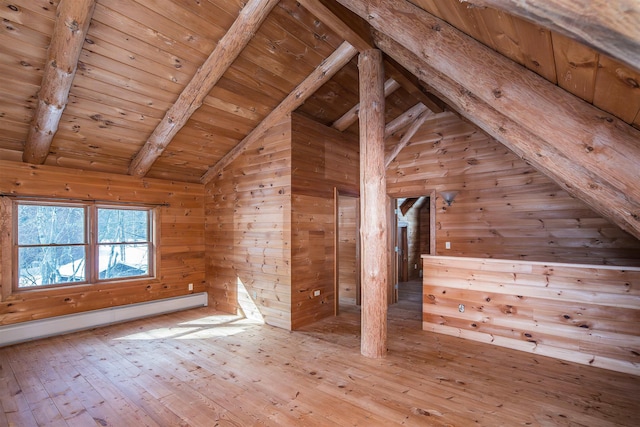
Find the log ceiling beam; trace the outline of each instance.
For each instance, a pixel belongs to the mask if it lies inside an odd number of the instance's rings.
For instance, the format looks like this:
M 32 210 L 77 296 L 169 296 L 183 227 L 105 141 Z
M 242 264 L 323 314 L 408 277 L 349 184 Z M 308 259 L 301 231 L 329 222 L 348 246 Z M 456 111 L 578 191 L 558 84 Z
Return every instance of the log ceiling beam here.
M 615 58 L 640 71 L 640 3 L 636 0 L 591 0 L 585 1 L 563 0 L 528 1 L 516 0 L 460 0 L 475 6 L 488 6 L 528 20 L 578 41 Z
M 57 9 L 53 33 L 49 47 L 37 104 L 28 132 L 23 154 L 23 161 L 35 164 L 43 164 L 48 156 L 52 141 L 58 127 L 63 112 L 67 105 L 69 92 L 77 69 L 78 62 L 95 6 L 95 0 L 61 0 Z
M 358 103 L 332 124 L 332 127 L 342 132 L 348 128 L 357 121 L 360 107 L 360 103 Z M 391 78 L 386 81 L 384 85 L 384 94 L 385 98 L 387 97 L 401 87 L 395 80 Z
M 401 67 L 396 66 L 396 63 L 392 63 L 392 59 L 387 56 L 388 61 L 385 61 L 385 71 L 388 76 L 396 80 L 402 87 L 407 92 L 425 105 L 432 111 L 435 113 L 441 113 L 445 111 L 444 103 L 432 94 L 425 91 L 421 87 L 417 78 Z
M 403 135 L 398 143 L 393 147 L 392 151 L 388 153 L 385 157 L 385 168 L 388 168 L 391 163 L 397 156 L 401 151 L 404 148 L 408 145 L 411 139 L 428 118 L 434 115 L 434 112 L 428 111 L 421 112 L 409 126 L 407 130 Z
M 153 164 L 166 148 L 176 134 L 187 122 L 191 116 L 202 104 L 207 96 L 222 76 L 240 54 L 252 38 L 268 15 L 277 4 L 279 0 L 251 0 L 242 8 L 239 15 L 225 35 L 220 40 L 215 48 L 199 69 L 157 126 L 129 166 L 129 175 L 142 177 L 149 171 Z
M 395 133 L 404 128 L 416 120 L 417 117 L 427 111 L 428 111 L 427 107 L 423 103 L 418 103 L 390 122 L 385 126 L 384 137 L 385 139 Z
M 637 184 L 637 172 L 640 161 L 640 131 L 580 99 L 478 42 L 446 23 L 405 0 L 336 0 L 365 19 L 377 30 L 374 36 L 377 46 L 442 95 L 466 117 L 554 180 L 573 195 L 580 198 L 596 211 L 636 237 L 640 239 L 640 188 Z
M 300 106 L 325 83 L 329 80 L 358 53 L 357 49 L 345 41 L 327 58 L 302 82 L 276 107 L 266 116 L 260 124 L 256 127 L 239 143 L 204 174 L 201 179 L 202 184 L 207 184 L 215 177 L 222 173 L 222 170 L 262 136 L 270 128 L 285 116 Z

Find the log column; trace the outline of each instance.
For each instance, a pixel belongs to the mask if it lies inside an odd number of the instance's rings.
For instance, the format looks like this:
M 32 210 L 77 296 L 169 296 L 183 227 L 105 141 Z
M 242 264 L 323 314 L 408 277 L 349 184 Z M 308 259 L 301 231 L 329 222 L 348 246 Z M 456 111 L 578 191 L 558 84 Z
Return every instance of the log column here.
M 385 129 L 384 114 L 385 105 L 384 88 L 384 74 L 381 50 L 370 49 L 361 53 L 359 57 L 359 80 L 360 102 L 359 120 L 360 138 L 360 180 L 361 212 L 360 210 L 362 260 L 361 281 L 362 285 L 361 354 L 367 357 L 376 358 L 385 357 L 387 350 L 387 255 L 387 206 L 384 156 L 384 133 Z

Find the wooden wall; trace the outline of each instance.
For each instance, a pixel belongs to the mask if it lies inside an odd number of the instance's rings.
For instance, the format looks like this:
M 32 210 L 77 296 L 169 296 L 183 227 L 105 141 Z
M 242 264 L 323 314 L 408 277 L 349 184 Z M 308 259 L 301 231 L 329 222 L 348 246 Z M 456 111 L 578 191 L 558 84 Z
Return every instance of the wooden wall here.
M 436 254 L 443 255 L 595 264 L 640 265 L 640 242 L 594 212 L 580 201 L 571 197 L 545 176 L 533 169 L 503 146 L 469 124 L 460 121 L 451 114 L 444 114 L 427 121 L 413 139 L 411 144 L 402 151 L 387 170 L 387 190 L 392 197 L 412 197 L 429 194 L 431 190 L 458 190 L 459 194 L 448 208 L 438 193 L 436 212 Z M 444 249 L 447 241 L 451 243 L 451 250 Z
M 8 210 L 11 198 L 4 196 L 0 214 L 3 219 L 0 228 L 2 242 L 0 246 L 0 281 L 4 290 L 0 308 L 0 324 L 7 324 L 67 314 L 188 294 L 188 283 L 194 283 L 194 292 L 205 292 L 204 273 L 204 193 L 202 185 L 153 179 L 139 179 L 126 176 L 67 169 L 43 165 L 37 166 L 16 162 L 0 161 L 0 192 L 18 196 L 33 196 L 158 204 L 168 204 L 160 209 L 159 244 L 159 270 L 156 279 L 139 280 L 100 285 L 81 285 L 56 289 L 23 291 L 7 295 L 11 287 L 11 258 L 10 223 Z
M 335 299 L 334 284 L 335 221 L 334 188 L 344 194 L 357 194 L 359 190 L 359 163 L 357 138 L 346 135 L 317 123 L 298 114 L 293 114 L 292 119 L 292 251 L 292 325 L 294 329 L 334 314 Z M 315 297 L 313 291 L 320 291 L 320 295 Z
M 266 323 L 287 329 L 291 328 L 291 130 L 290 118 L 286 118 L 273 128 L 257 143 L 250 147 L 226 168 L 220 177 L 210 182 L 205 188 L 206 200 L 205 204 L 206 220 L 205 230 L 206 242 L 206 277 L 210 298 L 210 304 L 223 311 L 236 312 L 238 308 L 248 311 L 258 311 Z M 247 304 L 244 308 L 239 305 L 239 291 L 246 294 L 240 297 L 240 301 Z
M 357 192 L 358 172 L 357 141 L 346 139 L 336 132 L 295 113 L 270 130 L 260 142 L 249 148 L 206 187 L 206 274 L 212 304 L 224 311 L 235 311 L 239 308 L 238 282 L 246 289 L 250 301 L 262 315 L 266 323 L 292 330 L 334 313 L 334 217 L 334 186 L 344 192 Z
M 640 268 L 621 268 L 617 267 L 453 257 L 425 256 L 423 287 L 423 329 L 598 367 L 640 375 Z
M 351 196 L 339 195 L 338 210 L 338 268 L 339 304 L 355 305 L 358 301 L 359 272 L 358 253 L 358 248 L 359 234 L 358 229 L 359 217 L 359 208 L 358 210 L 359 199 Z

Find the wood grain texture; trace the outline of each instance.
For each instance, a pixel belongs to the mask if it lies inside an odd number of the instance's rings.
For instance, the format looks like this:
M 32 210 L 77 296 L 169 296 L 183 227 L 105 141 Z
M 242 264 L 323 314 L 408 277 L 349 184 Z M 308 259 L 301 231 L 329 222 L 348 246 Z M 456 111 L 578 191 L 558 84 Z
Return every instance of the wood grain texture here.
M 228 164 L 234 160 L 245 148 L 255 142 L 267 130 L 276 122 L 280 120 L 287 114 L 289 114 L 298 107 L 320 87 L 324 83 L 336 73 L 355 56 L 357 50 L 347 42 L 344 42 L 335 52 L 322 63 L 303 81 L 256 127 L 238 144 L 204 174 L 201 181 L 206 184 Z
M 634 179 L 633 174 L 620 170 L 614 172 L 612 167 L 609 171 L 619 177 L 612 181 L 609 173 L 603 171 L 598 160 L 605 152 L 616 152 L 616 157 L 623 155 L 617 151 L 620 147 L 608 134 L 610 125 L 605 119 L 600 130 L 603 138 L 588 136 L 591 145 L 583 146 L 584 154 L 577 148 L 572 152 L 554 142 L 556 138 L 545 140 L 536 130 L 529 130 L 505 116 L 490 104 L 484 102 L 463 87 L 434 69 L 397 43 L 380 34 L 377 41 L 385 50 L 425 80 L 437 85 L 440 92 L 455 105 L 464 116 L 551 178 L 564 189 L 584 201 L 595 210 L 633 235 L 638 235 L 640 222 L 636 220 L 636 213 L 640 208 L 640 203 L 632 194 L 635 188 L 631 183 Z M 640 156 L 640 150 L 636 143 L 626 145 L 624 162 L 631 172 L 636 169 L 635 150 Z M 627 125 L 618 126 L 614 123 L 615 127 L 632 139 L 634 134 L 638 131 Z M 549 118 L 555 114 L 540 113 Z M 558 135 L 563 134 L 564 130 L 559 130 Z
M 451 206 L 446 206 L 438 193 L 435 210 L 437 254 L 448 255 L 578 263 L 640 266 L 640 242 L 591 210 L 582 202 L 573 198 L 549 179 L 529 166 L 503 146 L 450 113 L 429 118 L 412 140 L 412 144 L 405 148 L 387 170 L 387 192 L 394 197 L 413 197 L 429 195 L 431 191 L 458 190 L 458 195 Z M 445 250 L 445 241 L 451 242 L 451 249 Z
M 588 1 L 554 0 L 541 5 L 528 2 L 485 0 L 462 0 L 474 5 L 483 6 L 489 6 L 503 10 L 549 28 L 557 32 L 595 48 L 601 52 L 606 52 L 640 71 L 640 61 L 637 56 L 631 53 L 640 51 L 640 8 L 637 3 L 632 0 L 622 0 L 612 3 L 604 0 Z
M 129 168 L 129 175 L 144 176 L 149 170 L 154 162 L 161 154 L 179 130 L 184 126 L 191 116 L 202 104 L 205 98 L 218 81 L 244 49 L 277 2 L 277 0 L 252 0 L 246 4 L 230 28 L 220 40 L 211 54 L 198 70 L 175 102 L 155 129 L 143 147 L 133 160 Z
M 68 102 L 68 95 L 72 85 L 81 51 L 92 17 L 95 4 L 95 0 L 84 0 L 80 1 L 62 0 L 58 6 L 55 25 L 49 47 L 37 104 L 25 143 L 23 159 L 26 163 L 43 164 L 47 156 L 63 112 Z
M 640 319 L 640 268 L 621 268 L 586 265 L 546 263 L 451 257 L 435 257 L 423 256 L 424 270 L 423 329 L 452 335 L 570 361 L 636 375 L 640 373 L 638 366 L 640 334 L 634 326 Z
M 382 52 L 378 50 L 369 50 L 360 54 L 359 61 L 361 107 L 359 112 L 360 134 L 360 179 L 361 211 L 360 215 L 362 251 L 361 271 L 362 301 L 362 341 L 361 352 L 365 357 L 380 358 L 385 356 L 387 351 L 387 332 L 386 327 L 388 271 L 387 234 L 387 207 L 384 159 L 384 72 L 382 60 Z
M 4 410 L 0 414 L 0 425 L 22 425 L 53 424 L 64 426 L 103 424 L 161 426 L 187 424 L 196 427 L 210 427 L 212 422 L 233 425 L 296 426 L 362 425 L 373 426 L 412 425 L 446 426 L 523 424 L 544 425 L 633 426 L 640 413 L 637 403 L 638 377 L 602 369 L 594 369 L 569 362 L 420 330 L 420 304 L 403 302 L 389 309 L 390 353 L 383 362 L 354 357 L 359 345 L 359 314 L 355 308 L 294 333 L 256 323 L 207 308 L 197 309 L 1 348 L 0 395 Z
M 154 279 L 96 285 L 84 285 L 57 289 L 15 292 L 5 296 L 0 303 L 0 324 L 8 324 L 151 300 L 189 294 L 187 283 L 194 283 L 194 292 L 204 292 L 204 194 L 202 185 L 148 179 L 142 180 L 129 177 L 51 167 L 44 165 L 38 166 L 2 161 L 0 165 L 0 192 L 17 196 L 33 196 L 157 204 L 167 204 L 159 209 L 158 270 Z M 6 239 L 11 237 L 3 227 L 2 241 L 2 286 L 4 290 L 11 289 L 11 252 L 5 254 Z M 5 211 L 9 206 L 4 201 L 2 216 L 10 217 Z
M 206 185 L 206 277 L 211 304 L 221 310 L 235 313 L 239 310 L 257 309 L 266 323 L 287 329 L 291 329 L 291 140 L 291 118 L 285 117 L 281 122 L 271 128 L 263 138 L 247 149 L 224 169 L 222 174 Z M 242 293 L 249 305 L 242 306 Z
M 334 204 L 334 188 L 341 194 L 357 195 L 359 190 L 359 170 L 358 141 L 354 136 L 342 134 L 336 130 L 319 124 L 299 114 L 293 114 L 292 119 L 292 174 L 291 178 L 293 198 L 291 216 L 292 228 L 292 325 L 295 330 L 333 314 L 335 297 L 334 287 L 335 249 L 335 223 L 341 219 L 335 217 Z M 353 268 L 354 259 L 349 251 L 338 262 L 339 267 Z M 318 297 L 312 293 L 317 290 L 321 292 Z
M 339 305 L 347 304 L 352 305 L 359 303 L 359 261 L 358 254 L 359 250 L 358 215 L 358 198 L 341 194 L 338 194 L 338 248 L 337 252 L 338 256 L 338 267 Z
M 608 117 L 595 107 L 566 93 L 534 73 L 526 72 L 516 64 L 494 52 L 438 18 L 403 0 L 383 0 L 368 2 L 340 0 L 361 16 L 366 17 L 375 29 L 392 38 L 401 49 L 409 50 L 421 60 L 423 68 L 430 68 L 444 80 L 450 80 L 461 86 L 455 94 L 448 90 L 446 97 L 462 111 L 470 95 L 483 102 L 482 110 L 494 108 L 509 121 L 511 126 L 496 126 L 503 129 L 515 126 L 537 136 L 545 146 L 552 147 L 575 164 L 571 174 L 578 175 L 578 169 L 596 170 L 603 196 L 588 197 L 592 190 L 584 187 L 585 178 L 577 180 L 585 190 L 579 195 L 596 209 L 636 236 L 640 236 L 640 205 L 640 191 L 631 183 L 635 180 L 628 171 L 635 170 L 640 162 L 640 149 L 637 144 L 640 132 L 613 117 Z M 505 135 L 508 132 L 494 132 L 521 147 L 527 143 Z M 385 53 L 397 59 L 395 49 L 386 42 Z M 422 74 L 423 79 L 433 85 L 444 86 Z M 382 37 L 378 35 L 376 43 L 380 46 Z M 418 16 L 420 22 L 416 23 L 412 16 Z M 614 198 L 618 201 L 613 205 L 609 198 Z M 383 13 L 391 8 L 395 13 Z M 403 65 L 416 70 L 404 61 Z M 528 99 L 526 105 L 519 102 Z M 468 55 L 459 55 L 462 50 Z M 560 141 L 557 135 L 564 135 Z M 428 56 L 428 66 L 424 60 Z

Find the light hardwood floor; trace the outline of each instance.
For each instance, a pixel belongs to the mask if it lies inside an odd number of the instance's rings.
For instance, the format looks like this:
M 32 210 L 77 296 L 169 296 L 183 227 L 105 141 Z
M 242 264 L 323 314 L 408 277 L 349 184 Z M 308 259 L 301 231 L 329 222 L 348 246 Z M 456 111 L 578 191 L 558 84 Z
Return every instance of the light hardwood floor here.
M 359 315 L 355 307 L 342 307 L 342 314 L 293 333 L 202 308 L 21 344 L 0 349 L 0 425 L 31 426 L 42 425 L 69 426 L 299 426 L 373 426 L 406 425 L 447 426 L 536 426 L 637 426 L 640 415 L 640 378 L 420 331 L 420 302 L 408 297 L 389 310 L 389 355 L 383 360 L 366 359 L 359 355 Z

